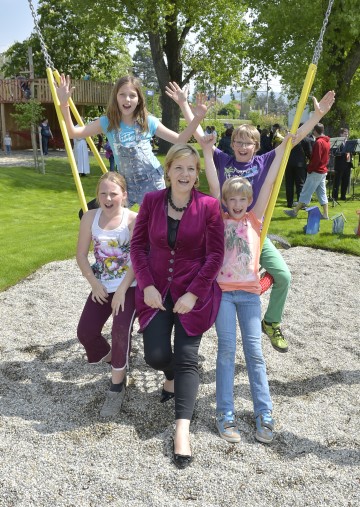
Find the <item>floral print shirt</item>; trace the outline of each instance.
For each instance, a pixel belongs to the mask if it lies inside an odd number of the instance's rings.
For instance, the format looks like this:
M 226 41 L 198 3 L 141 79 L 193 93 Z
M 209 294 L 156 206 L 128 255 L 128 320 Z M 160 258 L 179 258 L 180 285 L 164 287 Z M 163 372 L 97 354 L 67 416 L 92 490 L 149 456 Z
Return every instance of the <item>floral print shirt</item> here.
M 99 219 L 102 212 L 100 207 L 96 213 L 92 226 L 92 237 L 94 248 L 95 263 L 92 267 L 95 275 L 107 289 L 108 293 L 115 292 L 121 283 L 131 263 L 130 258 L 130 232 L 128 226 L 128 209 L 124 208 L 121 224 L 116 229 L 108 230 L 101 229 L 99 225 Z M 134 281 L 132 285 L 137 285 Z

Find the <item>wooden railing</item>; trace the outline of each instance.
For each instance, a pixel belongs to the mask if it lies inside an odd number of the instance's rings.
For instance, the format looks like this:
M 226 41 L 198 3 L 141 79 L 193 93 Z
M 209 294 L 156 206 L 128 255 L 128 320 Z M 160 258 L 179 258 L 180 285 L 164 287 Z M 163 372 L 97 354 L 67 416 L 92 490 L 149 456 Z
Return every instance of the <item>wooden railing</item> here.
M 26 102 L 29 98 L 33 98 L 42 103 L 51 103 L 52 99 L 47 79 L 35 79 L 31 80 L 16 78 L 14 79 L 0 79 L 0 103 L 9 103 Z M 76 80 L 71 82 L 75 89 L 73 96 L 75 104 L 83 105 L 106 106 L 108 102 L 113 85 L 112 83 L 105 83 L 88 80 Z

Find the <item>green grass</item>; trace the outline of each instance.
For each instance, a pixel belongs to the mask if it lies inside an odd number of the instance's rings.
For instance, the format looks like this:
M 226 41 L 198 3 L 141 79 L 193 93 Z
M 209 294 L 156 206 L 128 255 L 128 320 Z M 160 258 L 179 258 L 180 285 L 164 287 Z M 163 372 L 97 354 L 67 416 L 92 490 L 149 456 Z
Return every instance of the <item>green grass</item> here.
M 66 159 L 48 157 L 45 175 L 35 172 L 34 168 L 22 167 L 1 167 L 0 172 L 1 202 L 0 207 L 1 224 L 0 233 L 0 241 L 3 247 L 2 262 L 0 266 L 0 291 L 15 284 L 48 262 L 70 258 L 75 255 L 77 235 L 79 225 L 78 212 L 80 206 L 70 167 Z M 97 181 L 101 171 L 92 159 L 91 176 L 82 179 L 85 195 L 88 201 L 93 198 Z
M 48 262 L 75 257 L 77 236 L 79 224 L 78 213 L 80 206 L 73 178 L 67 159 L 52 158 L 48 157 L 45 175 L 35 172 L 34 168 L 20 167 L 0 167 L 0 182 L 1 194 L 0 215 L 1 219 L 0 238 L 3 253 L 0 268 L 0 291 L 15 284 Z M 359 220 L 355 210 L 360 209 L 360 200 L 343 202 L 334 208 L 330 208 L 330 216 L 343 212 L 347 220 L 343 235 L 332 235 L 332 221 L 322 221 L 320 233 L 313 235 L 303 234 L 303 227 L 306 223 L 307 212 L 300 212 L 298 219 L 289 219 L 283 213 L 286 203 L 284 190 L 281 190 L 274 213 L 269 232 L 280 235 L 288 240 L 292 246 L 305 246 L 338 251 L 360 256 L 360 238 L 353 234 Z M 101 172 L 95 161 L 91 158 L 91 175 L 81 179 L 87 201 L 95 197 L 95 187 Z M 207 192 L 208 188 L 203 171 L 200 180 L 200 190 Z M 355 189 L 360 196 L 360 184 Z M 163 163 L 164 157 L 158 156 Z

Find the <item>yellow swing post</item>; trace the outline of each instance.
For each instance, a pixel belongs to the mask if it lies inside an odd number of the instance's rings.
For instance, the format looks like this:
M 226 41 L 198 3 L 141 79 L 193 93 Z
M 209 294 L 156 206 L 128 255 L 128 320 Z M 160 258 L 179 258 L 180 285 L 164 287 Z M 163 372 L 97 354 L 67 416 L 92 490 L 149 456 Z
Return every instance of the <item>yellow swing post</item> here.
M 86 212 L 88 208 L 80 179 L 76 163 L 71 144 L 66 125 L 60 106 L 54 83 L 54 78 L 58 84 L 60 81 L 60 76 L 57 70 L 53 70 L 47 67 L 46 71 L 50 89 L 55 107 L 66 150 L 71 168 L 74 179 L 80 202 L 83 212 Z M 91 137 L 87 137 L 86 140 L 99 164 L 103 173 L 107 172 L 105 165 Z M 79 125 L 83 126 L 84 124 L 80 115 L 72 99 L 70 97 L 69 102 L 70 109 Z
M 60 76 L 53 63 L 48 53 L 37 19 L 35 9 L 33 5 L 32 0 L 28 0 L 30 10 L 33 18 L 35 30 L 36 30 L 45 62 L 46 72 L 50 89 L 55 107 L 65 146 L 72 171 L 78 194 L 83 212 L 87 211 L 87 205 L 73 152 L 65 121 L 61 110 L 54 83 L 54 79 L 59 85 L 60 81 Z M 89 136 L 86 139 L 89 146 L 96 159 L 98 162 L 103 173 L 107 172 L 106 167 L 93 141 Z M 69 102 L 70 108 L 78 124 L 82 126 L 84 125 L 80 116 L 72 99 L 70 97 Z
M 302 114 L 304 110 L 307 101 L 316 75 L 317 65 L 322 49 L 323 39 L 334 0 L 329 0 L 329 1 L 319 38 L 315 47 L 312 63 L 309 66 L 295 115 L 290 132 L 295 134 L 298 128 Z M 283 177 L 289 157 L 291 149 L 291 138 L 287 142 L 285 150 L 277 178 L 275 182 L 265 215 L 260 241 L 260 248 L 262 249 L 268 230 L 271 220 Z
M 291 138 L 287 142 L 284 154 L 280 166 L 279 170 L 266 211 L 261 234 L 261 248 L 262 248 L 271 220 L 281 185 L 283 177 L 289 157 L 291 149 Z M 314 64 L 310 64 L 297 107 L 292 126 L 290 132 L 295 134 L 297 130 L 307 101 L 314 81 L 317 68 Z

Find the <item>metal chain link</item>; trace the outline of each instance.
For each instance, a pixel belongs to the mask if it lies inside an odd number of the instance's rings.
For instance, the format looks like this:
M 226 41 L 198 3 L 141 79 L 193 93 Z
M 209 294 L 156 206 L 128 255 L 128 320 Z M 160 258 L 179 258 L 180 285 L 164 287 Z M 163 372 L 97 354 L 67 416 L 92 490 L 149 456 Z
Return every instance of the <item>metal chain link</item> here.
M 42 52 L 45 60 L 46 68 L 50 68 L 54 71 L 55 67 L 48 53 L 45 42 L 42 35 L 37 19 L 37 15 L 31 0 L 28 0 L 29 6 L 33 17 L 35 29 L 39 38 Z
M 329 2 L 327 10 L 324 19 L 322 27 L 319 38 L 315 47 L 312 63 L 317 66 L 322 50 L 323 44 L 323 40 L 326 29 L 334 0 L 329 0 Z

